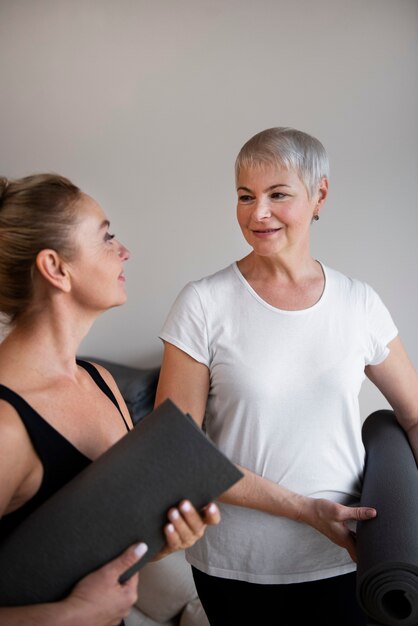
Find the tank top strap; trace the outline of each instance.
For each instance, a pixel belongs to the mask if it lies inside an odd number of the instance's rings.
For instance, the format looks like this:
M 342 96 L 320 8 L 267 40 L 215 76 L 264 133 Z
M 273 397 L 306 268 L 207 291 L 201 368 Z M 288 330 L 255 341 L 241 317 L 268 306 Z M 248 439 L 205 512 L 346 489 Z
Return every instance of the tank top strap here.
M 118 403 L 114 394 L 97 369 L 93 364 L 87 361 L 80 359 L 76 359 L 77 364 L 84 368 L 88 372 L 91 377 L 101 390 L 112 402 L 118 410 L 121 416 L 128 432 L 130 429 L 127 423 Z

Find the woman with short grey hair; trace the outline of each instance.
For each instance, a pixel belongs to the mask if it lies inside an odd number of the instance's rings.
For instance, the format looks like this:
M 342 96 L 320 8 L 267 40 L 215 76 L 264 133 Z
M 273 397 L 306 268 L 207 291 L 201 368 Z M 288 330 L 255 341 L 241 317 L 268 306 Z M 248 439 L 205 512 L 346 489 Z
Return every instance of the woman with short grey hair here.
M 210 529 L 202 540 L 187 551 L 199 594 L 212 626 L 263 624 L 290 626 L 319 623 L 323 626 L 363 626 L 368 622 L 356 602 L 356 545 L 350 524 L 375 517 L 375 509 L 358 506 L 364 462 L 358 394 L 365 375 L 379 388 L 392 405 L 418 460 L 418 377 L 402 345 L 395 324 L 378 295 L 368 284 L 348 277 L 313 258 L 310 251 L 310 232 L 318 220 L 328 193 L 329 168 L 326 152 L 320 141 L 305 132 L 282 126 L 261 131 L 244 144 L 236 159 L 237 221 L 251 250 L 248 255 L 216 273 L 186 285 L 174 303 L 160 335 L 164 343 L 164 357 L 157 394 L 157 405 L 169 396 L 204 428 L 212 441 L 244 471 L 244 478 L 221 497 L 222 525 Z

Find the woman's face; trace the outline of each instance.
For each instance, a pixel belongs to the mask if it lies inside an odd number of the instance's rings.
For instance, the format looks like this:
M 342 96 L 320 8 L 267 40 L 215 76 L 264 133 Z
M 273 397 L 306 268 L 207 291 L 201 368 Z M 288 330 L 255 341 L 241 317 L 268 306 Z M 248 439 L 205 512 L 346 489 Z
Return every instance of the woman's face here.
M 126 301 L 125 280 L 123 264 L 129 257 L 129 252 L 109 231 L 109 223 L 100 205 L 87 195 L 83 194 L 77 205 L 78 215 L 74 236 L 75 255 L 73 260 L 67 264 L 71 278 L 71 292 L 79 304 L 89 309 L 97 311 L 103 311 L 122 304 Z
M 327 194 L 328 183 L 326 177 L 322 181 L 313 197 L 309 198 L 306 187 L 295 171 L 286 169 L 271 165 L 260 168 L 242 169 L 239 174 L 237 185 L 238 200 L 237 205 L 237 216 L 240 227 L 246 240 L 256 253 L 262 256 L 273 256 L 293 250 L 298 253 L 302 250 L 309 250 L 309 236 L 312 217 L 319 212 Z

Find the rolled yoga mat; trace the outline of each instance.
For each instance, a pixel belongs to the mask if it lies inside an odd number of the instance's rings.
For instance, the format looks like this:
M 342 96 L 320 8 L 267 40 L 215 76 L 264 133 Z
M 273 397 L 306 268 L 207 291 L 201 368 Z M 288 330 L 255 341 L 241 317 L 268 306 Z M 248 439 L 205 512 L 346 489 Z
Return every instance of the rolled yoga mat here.
M 366 460 L 360 506 L 371 506 L 377 509 L 377 518 L 357 524 L 357 595 L 359 603 L 370 619 L 370 624 L 389 626 L 418 626 L 418 468 L 406 434 L 397 422 L 394 412 L 390 410 L 380 410 L 373 413 L 365 420 L 362 431 L 363 442 L 366 450 Z

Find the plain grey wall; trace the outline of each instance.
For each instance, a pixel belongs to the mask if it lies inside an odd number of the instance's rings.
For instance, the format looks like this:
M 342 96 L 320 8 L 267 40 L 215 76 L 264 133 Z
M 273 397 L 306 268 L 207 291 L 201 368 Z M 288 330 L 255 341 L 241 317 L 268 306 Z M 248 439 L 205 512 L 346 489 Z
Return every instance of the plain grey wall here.
M 319 223 L 314 225 L 313 253 L 326 264 L 372 284 L 390 309 L 413 361 L 418 363 L 417 319 L 417 220 L 418 1 L 412 0 L 54 0 L 0 0 L 0 173 L 12 177 L 39 171 L 56 171 L 68 176 L 102 204 L 118 237 L 129 247 L 133 255 L 127 265 L 129 303 L 102 316 L 82 346 L 81 353 L 141 366 L 158 364 L 162 352 L 157 333 L 176 294 L 185 282 L 215 271 L 248 252 L 235 221 L 233 163 L 240 146 L 257 131 L 274 125 L 290 125 L 314 134 L 326 145 L 331 161 L 331 192 Z M 387 405 L 367 382 L 361 395 L 364 412 Z

